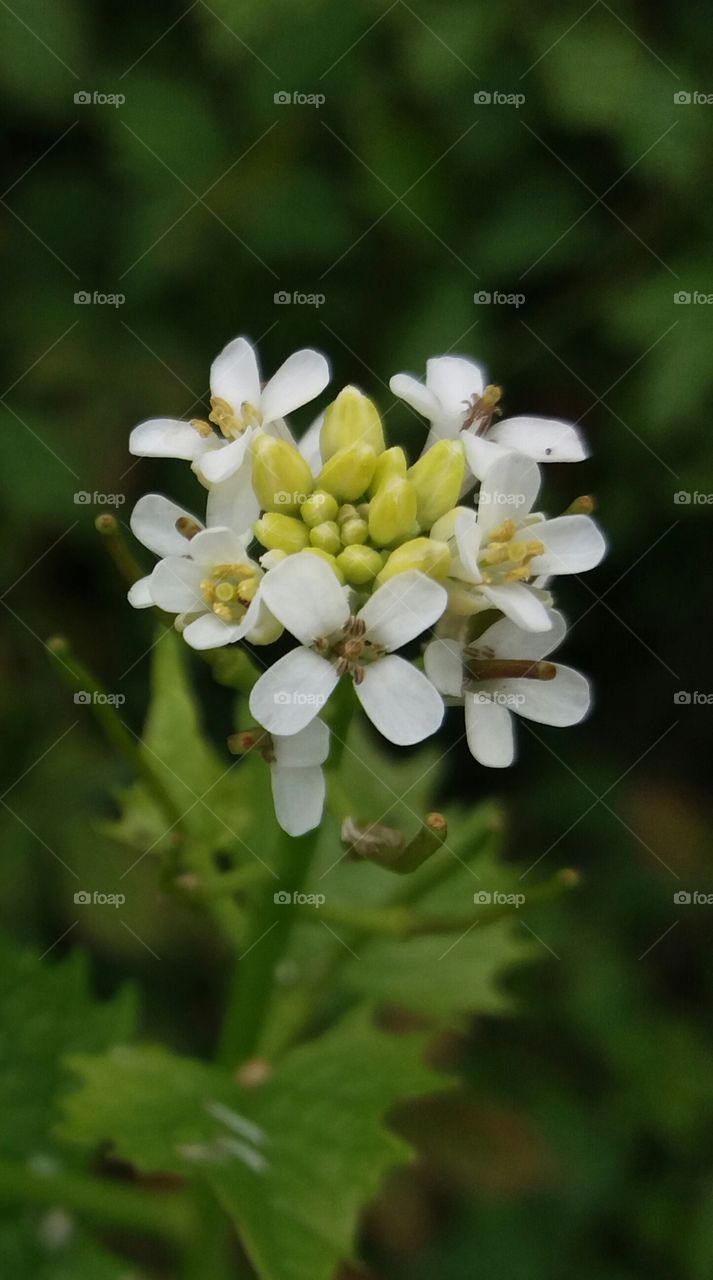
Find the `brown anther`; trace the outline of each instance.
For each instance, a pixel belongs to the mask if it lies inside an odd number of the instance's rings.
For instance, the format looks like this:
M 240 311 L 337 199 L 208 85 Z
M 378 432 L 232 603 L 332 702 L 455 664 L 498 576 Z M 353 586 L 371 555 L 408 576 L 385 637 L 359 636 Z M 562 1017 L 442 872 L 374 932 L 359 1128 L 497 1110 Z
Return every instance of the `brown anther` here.
M 175 525 L 176 530 L 187 540 L 191 540 L 197 533 L 201 532 L 201 525 L 190 517 L 186 516 L 181 516 L 176 520 Z
M 210 438 L 214 433 L 211 424 L 207 421 L 199 419 L 192 419 L 189 424 L 204 438 Z
M 530 679 L 548 681 L 556 677 L 557 669 L 554 664 L 545 661 L 487 658 L 474 654 L 466 648 L 464 652 L 464 665 L 466 673 L 475 681 L 511 679 Z
M 351 616 L 348 620 L 343 630 L 346 636 L 356 637 L 365 635 L 366 630 L 366 624 L 363 620 L 356 616 Z

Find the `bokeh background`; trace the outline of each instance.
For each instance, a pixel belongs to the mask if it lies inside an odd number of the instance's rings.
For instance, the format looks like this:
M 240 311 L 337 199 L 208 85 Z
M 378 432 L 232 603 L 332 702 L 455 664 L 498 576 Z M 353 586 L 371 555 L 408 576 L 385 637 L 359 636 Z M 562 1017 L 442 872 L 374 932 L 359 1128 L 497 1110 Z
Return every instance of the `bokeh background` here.
M 123 6 L 94 0 L 17 0 L 0 6 L 0 100 L 9 148 L 0 207 L 2 310 L 3 737 L 2 925 L 39 950 L 89 946 L 102 989 L 133 973 L 146 990 L 152 1031 L 183 1025 L 186 1046 L 210 1042 L 212 962 L 156 915 L 148 888 L 140 932 L 171 963 L 158 965 L 129 931 L 89 913 L 59 942 L 73 919 L 59 854 L 87 873 L 118 856 L 96 829 L 126 773 L 52 672 L 43 643 L 60 631 L 112 691 L 123 693 L 125 719 L 139 730 L 147 696 L 147 618 L 132 613 L 93 526 L 107 508 L 125 521 L 136 497 L 156 486 L 187 502 L 195 492 L 184 464 L 138 463 L 127 455 L 128 429 L 142 418 L 203 413 L 210 359 L 238 332 L 258 341 L 266 376 L 299 346 L 317 345 L 331 356 L 336 387 L 352 380 L 376 399 L 395 433 L 418 448 L 422 425 L 388 393 L 388 376 L 446 352 L 475 356 L 504 387 L 507 414 L 531 412 L 581 421 L 593 458 L 577 468 L 548 468 L 545 500 L 555 513 L 577 493 L 594 492 L 612 550 L 604 566 L 559 591 L 573 626 L 566 658 L 593 675 L 596 712 L 579 732 L 521 728 L 519 765 L 503 777 L 475 769 L 454 722 L 442 797 L 502 796 L 508 816 L 508 854 L 526 866 L 580 868 L 583 886 L 537 918 L 543 959 L 516 977 L 517 1018 L 479 1021 L 463 1063 L 469 1090 L 449 1119 L 439 1116 L 420 1172 L 397 1176 L 366 1226 L 365 1249 L 376 1277 L 579 1280 L 703 1280 L 713 1273 L 711 906 L 674 901 L 676 892 L 713 892 L 710 797 L 711 670 L 708 595 L 712 438 L 713 207 L 707 182 L 713 138 L 710 22 L 701 4 L 446 2 L 195 0 Z M 221 692 L 197 672 L 218 745 L 230 729 Z M 80 293 L 122 296 L 119 303 L 75 300 Z M 275 302 L 281 290 L 313 301 Z

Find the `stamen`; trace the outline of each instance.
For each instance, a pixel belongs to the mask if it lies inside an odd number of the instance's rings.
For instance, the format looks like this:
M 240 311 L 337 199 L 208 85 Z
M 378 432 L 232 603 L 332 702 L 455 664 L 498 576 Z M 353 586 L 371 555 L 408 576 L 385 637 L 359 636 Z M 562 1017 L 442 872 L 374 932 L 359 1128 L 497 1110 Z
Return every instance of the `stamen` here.
M 175 525 L 176 530 L 187 540 L 191 540 L 195 535 L 201 531 L 201 527 L 196 521 L 189 517 L 185 516 L 181 516 L 176 520 Z
M 554 679 L 557 673 L 556 666 L 550 662 L 509 659 L 487 658 L 477 655 L 478 651 L 468 648 L 464 649 L 464 670 L 474 681 L 512 679 L 529 679 L 547 681 Z

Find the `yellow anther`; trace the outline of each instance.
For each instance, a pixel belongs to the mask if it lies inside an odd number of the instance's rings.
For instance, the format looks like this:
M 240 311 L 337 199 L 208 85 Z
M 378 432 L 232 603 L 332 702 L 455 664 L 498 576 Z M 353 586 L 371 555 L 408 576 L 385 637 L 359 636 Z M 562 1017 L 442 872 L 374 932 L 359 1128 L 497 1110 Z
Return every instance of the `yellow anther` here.
M 517 563 L 523 561 L 527 553 L 527 544 L 523 542 L 512 541 L 507 544 L 507 559 L 511 560 Z
M 526 565 L 522 565 L 509 571 L 504 578 L 505 582 L 527 581 L 530 576 L 530 571 Z
M 515 524 L 511 519 L 507 519 L 501 525 L 497 527 L 488 534 L 488 543 L 499 542 L 508 542 L 512 537 L 516 528 Z
M 213 613 L 226 623 L 230 623 L 234 621 L 232 611 L 227 605 L 218 603 L 213 605 Z
M 258 579 L 254 576 L 243 580 L 236 589 L 236 594 L 239 600 L 245 604 L 249 604 L 254 598 L 258 589 Z
M 190 424 L 199 434 L 202 438 L 209 438 L 214 434 L 210 422 L 198 419 L 192 419 Z
M 499 545 L 495 545 L 486 548 L 479 559 L 482 564 L 494 565 L 506 562 L 511 558 L 507 546 Z
M 545 550 L 544 544 L 538 540 L 531 540 L 526 544 L 527 548 L 527 557 L 530 558 L 544 554 Z

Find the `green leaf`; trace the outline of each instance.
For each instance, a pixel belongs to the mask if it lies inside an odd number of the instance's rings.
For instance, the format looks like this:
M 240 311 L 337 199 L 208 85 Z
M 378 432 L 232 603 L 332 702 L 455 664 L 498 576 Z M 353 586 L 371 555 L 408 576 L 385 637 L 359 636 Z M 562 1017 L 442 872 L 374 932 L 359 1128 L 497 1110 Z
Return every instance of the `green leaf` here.
M 59 964 L 45 964 L 31 954 L 19 952 L 0 934 L 0 1112 L 3 1116 L 3 1158 L 25 1158 L 46 1153 L 52 1147 L 51 1132 L 59 1113 L 58 1100 L 67 1080 L 63 1059 L 68 1052 L 99 1053 L 115 1040 L 128 1038 L 134 1030 L 136 1001 L 127 988 L 109 1001 L 97 1003 L 90 992 L 86 956 L 76 951 Z
M 251 816 L 249 769 L 227 755 L 222 760 L 204 735 L 198 705 L 190 682 L 185 643 L 173 631 L 161 632 L 152 654 L 152 694 L 141 748 L 148 766 L 160 780 L 172 801 L 182 826 L 191 838 L 216 850 L 228 848 L 246 851 L 241 842 Z M 103 830 L 122 842 L 142 851 L 152 846 L 157 854 L 168 848 L 178 829 L 141 782 L 121 793 L 122 817 L 118 822 L 104 825 Z
M 226 1070 L 174 1056 L 159 1048 L 121 1048 L 101 1057 L 74 1057 L 72 1064 L 83 1080 L 79 1090 L 68 1097 L 62 1133 L 67 1139 L 90 1145 L 111 1138 L 119 1155 L 143 1169 L 159 1169 L 204 1177 L 236 1224 L 262 1280 L 331 1280 L 339 1263 L 351 1254 L 359 1211 L 376 1193 L 386 1168 L 410 1158 L 409 1147 L 386 1128 L 381 1117 L 398 1101 L 446 1087 L 448 1082 L 431 1071 L 422 1060 L 424 1037 L 388 1035 L 360 1016 L 287 1055 L 271 1077 L 258 1089 L 240 1088 Z
M 133 1034 L 136 1001 L 128 988 L 109 1001 L 96 1002 L 90 990 L 86 957 L 77 951 L 59 964 L 45 963 L 29 953 L 20 952 L 0 934 L 0 1112 L 3 1118 L 2 1158 L 42 1167 L 57 1169 L 68 1163 L 67 1153 L 58 1146 L 53 1131 L 60 1114 L 60 1099 L 69 1079 L 63 1056 L 71 1052 L 96 1053 L 104 1051 L 117 1037 L 123 1039 Z M 0 1251 L 7 1274 L 18 1280 L 120 1280 L 127 1267 L 91 1241 L 64 1210 L 12 1210 L 0 1216 Z
M 361 994 L 446 1020 L 458 1014 L 477 1013 L 493 1014 L 507 1012 L 511 1005 L 510 997 L 501 987 L 501 979 L 513 966 L 532 958 L 533 946 L 525 932 L 508 921 L 485 925 L 482 919 L 459 936 L 443 935 L 418 937 L 406 941 L 382 940 L 369 943 L 345 972 L 344 980 L 351 989 Z

